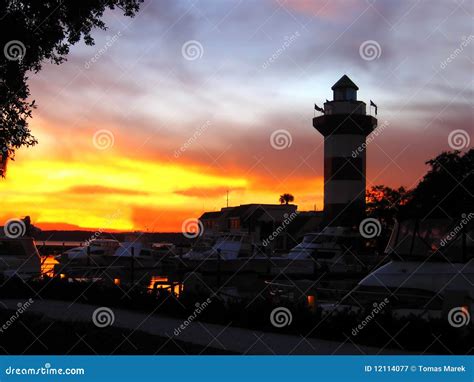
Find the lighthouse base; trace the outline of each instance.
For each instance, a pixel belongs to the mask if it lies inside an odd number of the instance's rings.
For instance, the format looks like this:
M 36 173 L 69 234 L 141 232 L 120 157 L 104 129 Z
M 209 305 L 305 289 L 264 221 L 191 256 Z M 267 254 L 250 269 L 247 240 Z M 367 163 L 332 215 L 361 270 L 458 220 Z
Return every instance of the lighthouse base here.
M 322 221 L 323 226 L 329 226 L 358 227 L 361 221 L 366 217 L 365 210 L 365 203 L 359 200 L 348 203 L 331 203 L 325 205 L 323 223 Z

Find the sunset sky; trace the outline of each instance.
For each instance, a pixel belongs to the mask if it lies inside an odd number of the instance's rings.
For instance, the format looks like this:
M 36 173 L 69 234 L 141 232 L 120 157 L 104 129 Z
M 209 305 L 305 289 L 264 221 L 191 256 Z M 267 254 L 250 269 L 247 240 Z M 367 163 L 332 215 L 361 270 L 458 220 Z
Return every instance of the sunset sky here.
M 40 73 L 30 75 L 31 94 L 38 106 L 29 125 L 40 144 L 32 148 L 21 149 L 9 166 L 6 180 L 0 180 L 1 220 L 31 215 L 33 223 L 43 228 L 108 228 L 120 230 L 180 231 L 182 221 L 225 206 L 227 189 L 231 206 L 246 203 L 277 203 L 280 193 L 291 192 L 300 210 L 323 209 L 323 139 L 312 126 L 315 102 L 320 106 L 332 97 L 331 86 L 345 73 L 360 87 L 359 100 L 378 104 L 378 123 L 386 126 L 368 146 L 367 187 L 377 184 L 413 187 L 427 170 L 424 162 L 444 150 L 450 150 L 448 134 L 455 129 L 465 129 L 472 136 L 473 119 L 474 7 L 473 1 L 413 1 L 353 0 L 157 1 L 146 0 L 136 18 L 126 18 L 117 11 L 106 13 L 107 31 L 95 31 L 96 46 L 76 45 L 63 65 L 46 64 Z M 381 49 L 369 60 L 360 53 L 361 45 L 373 39 Z M 278 130 L 285 130 L 286 146 L 275 150 L 271 136 Z

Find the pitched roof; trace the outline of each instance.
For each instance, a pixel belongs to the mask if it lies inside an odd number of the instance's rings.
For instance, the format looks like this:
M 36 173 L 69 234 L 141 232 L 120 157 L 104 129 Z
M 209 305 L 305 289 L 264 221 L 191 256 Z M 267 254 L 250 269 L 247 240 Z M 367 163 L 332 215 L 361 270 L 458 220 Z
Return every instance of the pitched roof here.
M 214 211 L 212 212 L 207 212 L 203 213 L 199 219 L 208 219 L 217 218 L 221 216 L 222 215 L 222 211 Z
M 340 88 L 352 88 L 356 90 L 359 90 L 358 86 L 346 75 L 344 74 L 332 87 L 331 89 L 334 90 Z

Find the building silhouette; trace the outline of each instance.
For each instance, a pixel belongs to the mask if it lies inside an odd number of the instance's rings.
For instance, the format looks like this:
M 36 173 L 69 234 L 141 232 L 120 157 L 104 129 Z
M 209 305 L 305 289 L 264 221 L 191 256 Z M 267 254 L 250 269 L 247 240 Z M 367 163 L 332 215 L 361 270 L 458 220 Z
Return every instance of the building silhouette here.
M 298 212 L 295 204 L 263 204 L 248 204 L 232 207 L 226 207 L 218 211 L 207 212 L 203 213 L 199 219 L 202 224 L 204 238 L 213 238 L 229 236 L 236 234 L 246 234 L 255 245 L 261 245 L 263 241 L 275 233 L 277 233 L 271 243 L 270 249 L 274 251 L 286 251 L 292 248 L 301 241 L 303 237 L 306 233 L 313 232 L 319 229 L 322 218 L 320 211 L 306 211 Z

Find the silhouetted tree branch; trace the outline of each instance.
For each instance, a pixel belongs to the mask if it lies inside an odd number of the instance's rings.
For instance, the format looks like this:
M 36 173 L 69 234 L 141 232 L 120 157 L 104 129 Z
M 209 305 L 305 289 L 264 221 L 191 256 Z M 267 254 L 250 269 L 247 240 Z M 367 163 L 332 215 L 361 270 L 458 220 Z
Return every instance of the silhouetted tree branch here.
M 138 11 L 142 0 L 60 0 L 38 1 L 34 0 L 0 0 L 0 48 L 2 49 L 0 57 L 0 109 L 1 114 L 0 137 L 0 163 L 8 158 L 13 159 L 16 150 L 23 146 L 31 146 L 37 143 L 28 126 L 28 121 L 35 106 L 34 101 L 28 101 L 30 94 L 27 73 L 40 71 L 43 63 L 48 61 L 57 64 L 64 62 L 71 46 L 83 39 L 87 45 L 94 45 L 94 40 L 90 34 L 94 28 L 105 30 L 106 26 L 102 19 L 105 10 L 118 8 L 127 16 L 133 17 Z M 0 176 L 5 175 L 0 166 Z

